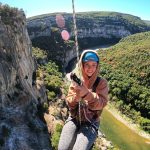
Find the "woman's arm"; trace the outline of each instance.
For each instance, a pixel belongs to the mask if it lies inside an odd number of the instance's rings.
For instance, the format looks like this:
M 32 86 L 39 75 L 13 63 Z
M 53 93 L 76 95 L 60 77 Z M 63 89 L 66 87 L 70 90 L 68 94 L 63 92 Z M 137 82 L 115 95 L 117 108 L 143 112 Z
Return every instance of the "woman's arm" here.
M 89 91 L 85 97 L 84 96 L 83 100 L 87 101 L 89 109 L 94 110 L 99 110 L 103 109 L 106 105 L 108 101 L 108 84 L 106 80 L 102 79 L 101 80 L 96 89 L 96 93 L 94 92 Z
M 75 86 L 72 82 L 71 84 L 68 91 L 68 95 L 66 97 L 66 101 L 70 109 L 75 109 L 77 106 L 80 99 L 79 92 L 75 87 Z

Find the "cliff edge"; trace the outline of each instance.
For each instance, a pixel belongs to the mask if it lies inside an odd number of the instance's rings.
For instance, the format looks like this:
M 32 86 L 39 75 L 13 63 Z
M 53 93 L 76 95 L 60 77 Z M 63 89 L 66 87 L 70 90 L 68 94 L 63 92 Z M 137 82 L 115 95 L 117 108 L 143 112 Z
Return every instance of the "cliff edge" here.
M 27 32 L 26 23 L 26 19 L 23 11 L 15 8 L 10 8 L 9 6 L 0 4 L 0 9 L 0 150 L 29 150 L 33 149 L 40 150 L 44 149 L 46 150 L 50 150 L 51 148 L 49 140 L 49 136 L 46 125 L 39 116 L 38 108 L 41 102 L 45 101 L 46 96 L 40 93 L 41 88 L 37 89 L 35 82 L 35 71 L 36 67 L 31 53 L 31 43 Z

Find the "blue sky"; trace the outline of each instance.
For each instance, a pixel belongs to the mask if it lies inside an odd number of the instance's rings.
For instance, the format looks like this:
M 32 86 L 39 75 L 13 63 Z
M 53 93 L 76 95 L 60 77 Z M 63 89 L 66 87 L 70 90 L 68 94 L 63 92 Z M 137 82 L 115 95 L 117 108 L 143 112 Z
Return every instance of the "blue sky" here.
M 112 11 L 125 13 L 130 14 L 137 16 L 138 16 L 142 19 L 146 20 L 150 20 L 150 0 L 74 0 L 75 4 L 75 8 L 76 12 L 91 11 Z M 0 0 L 1 3 L 4 4 L 8 4 L 9 6 L 16 7 L 20 9 L 22 8 L 24 11 L 27 17 L 35 16 L 37 15 L 55 12 L 72 12 L 72 0 Z

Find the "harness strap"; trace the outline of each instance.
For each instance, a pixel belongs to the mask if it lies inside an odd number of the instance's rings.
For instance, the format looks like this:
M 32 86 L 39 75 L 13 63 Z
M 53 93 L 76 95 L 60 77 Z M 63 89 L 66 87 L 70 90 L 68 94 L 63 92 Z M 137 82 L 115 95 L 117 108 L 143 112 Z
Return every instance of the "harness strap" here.
M 96 89 L 101 79 L 101 77 L 97 77 L 97 78 L 94 83 L 93 86 L 92 91 L 95 92 L 96 92 Z

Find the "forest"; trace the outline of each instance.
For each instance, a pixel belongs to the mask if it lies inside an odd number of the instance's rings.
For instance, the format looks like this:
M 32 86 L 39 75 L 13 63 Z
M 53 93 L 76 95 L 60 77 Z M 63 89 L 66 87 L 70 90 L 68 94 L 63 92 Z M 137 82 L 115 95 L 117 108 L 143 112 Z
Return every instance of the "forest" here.
M 150 42 L 149 44 L 150 38 L 150 32 L 146 32 L 137 34 L 121 39 L 119 43 L 112 47 L 106 50 L 103 50 L 99 51 L 99 53 L 101 60 L 101 75 L 105 77 L 109 82 L 110 91 L 109 95 L 110 99 L 110 102 L 114 104 L 122 113 L 126 115 L 130 118 L 136 123 L 140 125 L 145 131 L 150 132 L 150 76 Z

